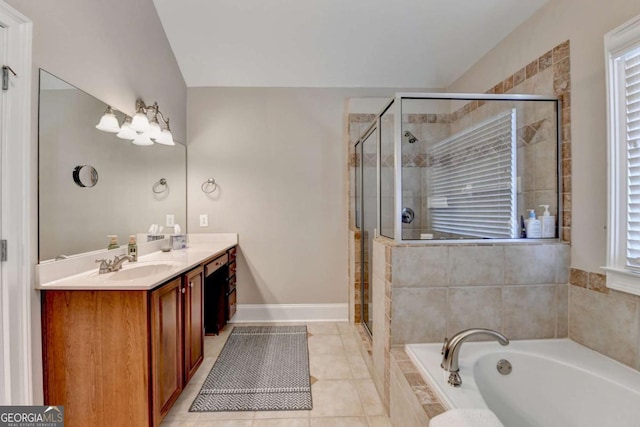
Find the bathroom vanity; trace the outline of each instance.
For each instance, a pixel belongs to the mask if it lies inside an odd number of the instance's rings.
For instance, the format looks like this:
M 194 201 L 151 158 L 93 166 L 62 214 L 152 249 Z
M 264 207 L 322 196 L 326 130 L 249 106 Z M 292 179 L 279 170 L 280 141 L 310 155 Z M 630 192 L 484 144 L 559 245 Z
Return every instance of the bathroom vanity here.
M 141 257 L 137 263 L 126 263 L 121 271 L 99 275 L 97 269 L 39 285 L 42 295 L 43 361 L 44 375 L 44 404 L 49 405 L 64 405 L 66 426 L 104 426 L 109 425 L 158 426 L 203 361 L 204 318 L 206 310 L 214 310 L 213 317 L 219 316 L 217 307 L 205 307 L 205 300 L 214 288 L 205 289 L 205 272 L 215 264 L 224 261 L 221 266 L 228 275 L 230 258 L 235 260 L 236 243 L 219 242 L 193 245 L 189 248 L 168 253 L 156 252 Z M 225 324 L 235 309 L 235 281 L 231 293 L 227 280 L 206 286 L 218 286 L 223 297 L 233 293 L 233 301 L 224 298 L 221 304 Z

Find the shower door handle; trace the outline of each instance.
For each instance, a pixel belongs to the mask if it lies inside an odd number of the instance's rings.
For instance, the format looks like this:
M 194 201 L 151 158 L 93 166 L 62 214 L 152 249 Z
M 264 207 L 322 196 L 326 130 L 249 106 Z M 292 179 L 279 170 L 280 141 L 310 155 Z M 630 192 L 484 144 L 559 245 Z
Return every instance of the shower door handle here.
M 415 216 L 415 215 L 414 211 L 410 208 L 403 208 L 402 211 L 402 222 L 408 224 L 409 224 L 414 220 Z

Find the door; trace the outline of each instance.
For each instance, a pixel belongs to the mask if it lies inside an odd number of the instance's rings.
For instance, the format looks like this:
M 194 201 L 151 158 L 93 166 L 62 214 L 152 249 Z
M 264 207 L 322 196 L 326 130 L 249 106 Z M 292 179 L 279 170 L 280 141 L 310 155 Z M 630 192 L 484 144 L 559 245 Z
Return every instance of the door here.
M 5 377 L 5 361 L 4 357 L 5 351 L 5 345 L 9 338 L 5 334 L 5 325 L 3 320 L 3 316 L 0 316 L 0 386 L 0 405 L 7 404 L 10 390 L 4 390 L 9 387 L 9 383 Z M 5 139 L 5 135 L 4 131 L 6 120 L 4 116 L 6 98 L 5 91 L 1 91 L 0 112 L 0 123 L 2 123 L 0 134 L 0 216 L 5 216 L 2 207 L 2 162 L 3 164 L 2 154 L 4 151 Z M 0 308 L 5 313 L 5 306 L 8 302 L 6 296 L 6 291 L 3 285 L 3 279 L 4 275 L 3 268 L 3 262 L 0 261 Z M 6 64 L 6 45 L 5 28 L 0 25 L 0 65 Z M 0 221 L 0 239 L 4 239 L 4 234 L 2 228 L 2 224 Z
M 182 301 L 184 288 L 182 284 L 182 278 L 178 278 L 151 293 L 151 313 L 152 323 L 151 327 L 152 365 L 153 425 L 158 426 L 181 392 L 183 384 L 183 340 Z
M 203 268 L 201 267 L 188 273 L 184 277 L 184 287 L 185 289 L 184 300 L 184 380 L 185 385 L 191 379 L 203 360 L 203 344 L 204 334 L 203 311 Z

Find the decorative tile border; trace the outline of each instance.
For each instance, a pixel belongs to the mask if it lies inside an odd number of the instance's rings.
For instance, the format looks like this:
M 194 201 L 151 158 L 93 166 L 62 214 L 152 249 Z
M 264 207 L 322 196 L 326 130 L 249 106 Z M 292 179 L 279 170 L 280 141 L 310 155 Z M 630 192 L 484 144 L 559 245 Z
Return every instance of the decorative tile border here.
M 409 357 L 406 353 L 403 347 L 395 347 L 391 349 L 391 353 L 406 380 L 428 418 L 428 420 L 444 412 L 445 408 L 438 398 L 436 394 L 432 389 L 430 385 L 426 383 Z
M 606 287 L 606 276 L 603 274 L 588 272 L 580 269 L 570 268 L 570 284 L 575 286 L 594 291 L 605 294 L 609 294 L 609 288 Z

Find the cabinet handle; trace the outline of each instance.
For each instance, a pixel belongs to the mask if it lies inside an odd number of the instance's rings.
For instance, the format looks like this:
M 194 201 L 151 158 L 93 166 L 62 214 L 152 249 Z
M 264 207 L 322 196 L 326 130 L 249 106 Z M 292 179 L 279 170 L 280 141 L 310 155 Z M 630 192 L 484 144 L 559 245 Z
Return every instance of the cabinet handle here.
M 191 287 L 193 287 L 193 282 L 189 282 L 189 287 L 193 288 Z
M 186 292 L 186 288 L 181 288 L 181 293 L 185 294 L 184 293 Z

